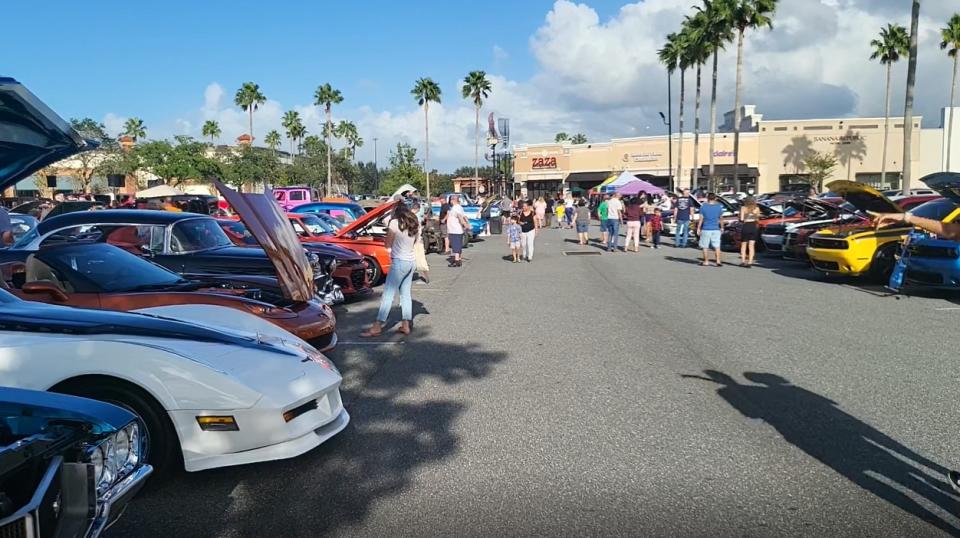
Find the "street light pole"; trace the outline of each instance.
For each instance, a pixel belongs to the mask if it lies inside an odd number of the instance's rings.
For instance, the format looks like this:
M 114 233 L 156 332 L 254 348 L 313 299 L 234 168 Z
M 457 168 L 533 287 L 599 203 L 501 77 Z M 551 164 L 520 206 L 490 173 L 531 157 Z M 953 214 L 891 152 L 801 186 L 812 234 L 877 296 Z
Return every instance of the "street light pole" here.
M 380 182 L 379 179 L 379 172 L 377 150 L 377 144 L 378 138 L 374 137 L 373 139 L 375 152 L 375 179 L 376 185 L 375 190 L 379 193 Z
M 669 170 L 668 177 L 668 181 L 671 192 L 675 191 L 672 163 L 672 151 L 673 147 L 672 142 L 672 98 L 671 75 L 668 70 L 668 110 L 667 117 L 664 117 L 664 113 L 660 112 L 661 119 L 668 128 L 668 166 Z

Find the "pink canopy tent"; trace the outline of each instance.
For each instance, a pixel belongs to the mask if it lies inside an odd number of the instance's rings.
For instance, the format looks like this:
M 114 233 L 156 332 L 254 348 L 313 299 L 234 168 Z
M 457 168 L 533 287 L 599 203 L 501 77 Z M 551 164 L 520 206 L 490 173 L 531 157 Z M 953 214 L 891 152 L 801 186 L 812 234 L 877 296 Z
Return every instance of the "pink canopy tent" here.
M 622 195 L 634 196 L 643 191 L 649 195 L 665 195 L 665 190 L 650 183 L 649 182 L 638 179 L 625 184 L 616 191 Z

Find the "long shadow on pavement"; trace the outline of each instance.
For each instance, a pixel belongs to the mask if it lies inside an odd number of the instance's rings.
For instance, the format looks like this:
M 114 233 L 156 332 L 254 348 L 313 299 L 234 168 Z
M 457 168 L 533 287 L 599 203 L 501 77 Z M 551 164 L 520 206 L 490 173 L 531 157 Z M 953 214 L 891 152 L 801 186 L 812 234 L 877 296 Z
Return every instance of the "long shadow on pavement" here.
M 716 393 L 747 418 L 763 420 L 777 430 L 785 440 L 879 498 L 954 536 L 960 536 L 960 521 L 949 514 L 956 514 L 960 500 L 943 480 L 947 470 L 924 457 L 866 423 L 842 410 L 837 402 L 793 384 L 779 376 L 767 373 L 745 372 L 743 377 L 755 384 L 740 384 L 728 375 L 714 370 L 704 370 L 704 376 L 684 374 L 680 377 L 709 381 L 719 385 Z
M 336 361 L 344 373 L 343 400 L 353 419 L 347 429 L 320 447 L 293 459 L 184 474 L 141 495 L 111 531 L 111 536 L 320 536 L 364 521 L 379 500 L 400 494 L 410 486 L 419 469 L 446 460 L 458 452 L 460 439 L 453 426 L 466 409 L 460 401 L 421 397 L 413 389 L 423 384 L 454 384 L 486 377 L 506 354 L 482 351 L 472 345 L 453 344 L 430 337 L 424 329 L 407 338 L 405 345 L 361 346 L 352 360 Z

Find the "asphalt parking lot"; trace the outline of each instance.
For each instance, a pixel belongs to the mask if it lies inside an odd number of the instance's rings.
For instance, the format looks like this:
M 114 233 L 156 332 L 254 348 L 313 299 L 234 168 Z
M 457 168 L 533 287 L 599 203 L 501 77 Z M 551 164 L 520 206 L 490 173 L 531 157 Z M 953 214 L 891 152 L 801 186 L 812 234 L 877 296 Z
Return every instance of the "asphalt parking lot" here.
M 693 536 L 919 536 L 960 533 L 960 500 L 941 479 L 945 467 L 960 466 L 959 297 L 889 296 L 879 287 L 820 278 L 798 264 L 760 258 L 760 267 L 699 267 L 696 250 L 665 249 L 569 257 L 564 251 L 600 252 L 594 247 L 578 247 L 571 230 L 542 232 L 533 263 L 511 264 L 503 237 L 495 236 L 468 248 L 463 269 L 451 269 L 434 254 L 431 284 L 416 283 L 414 335 L 365 340 L 357 335 L 373 317 L 379 298 L 338 308 L 340 345 L 331 355 L 344 374 L 344 398 L 353 423 L 332 441 L 297 459 L 182 475 L 139 496 L 110 534 L 114 536 L 577 536 L 594 535 Z

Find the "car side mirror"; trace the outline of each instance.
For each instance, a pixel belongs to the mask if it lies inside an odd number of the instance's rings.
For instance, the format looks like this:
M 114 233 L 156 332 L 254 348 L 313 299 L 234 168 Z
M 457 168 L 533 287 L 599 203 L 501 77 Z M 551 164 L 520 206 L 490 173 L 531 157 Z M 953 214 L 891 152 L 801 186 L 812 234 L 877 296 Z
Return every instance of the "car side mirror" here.
M 154 255 L 154 251 L 147 245 L 140 245 L 139 247 L 141 254 L 145 257 L 153 257 Z
M 55 283 L 48 280 L 39 280 L 37 281 L 27 282 L 21 288 L 24 293 L 31 294 L 47 294 L 54 300 L 60 302 L 65 302 L 68 298 L 66 293 L 58 287 Z

